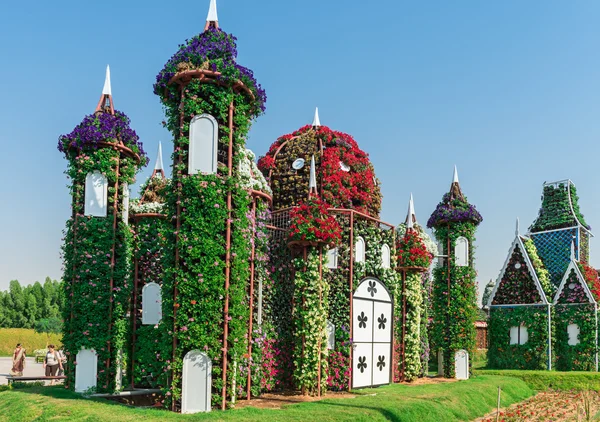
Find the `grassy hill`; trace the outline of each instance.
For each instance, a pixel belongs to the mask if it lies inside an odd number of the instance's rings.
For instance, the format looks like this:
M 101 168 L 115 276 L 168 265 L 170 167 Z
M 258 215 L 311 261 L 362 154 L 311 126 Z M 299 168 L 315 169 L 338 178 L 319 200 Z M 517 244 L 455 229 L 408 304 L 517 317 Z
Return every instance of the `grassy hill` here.
M 58 346 L 61 344 L 61 334 L 52 334 L 49 336 L 45 334 L 36 333 L 33 329 L 14 329 L 0 328 L 0 356 L 11 356 L 17 343 L 21 343 L 26 349 L 29 356 L 33 356 L 33 351 L 39 349 L 44 349 L 49 342 Z

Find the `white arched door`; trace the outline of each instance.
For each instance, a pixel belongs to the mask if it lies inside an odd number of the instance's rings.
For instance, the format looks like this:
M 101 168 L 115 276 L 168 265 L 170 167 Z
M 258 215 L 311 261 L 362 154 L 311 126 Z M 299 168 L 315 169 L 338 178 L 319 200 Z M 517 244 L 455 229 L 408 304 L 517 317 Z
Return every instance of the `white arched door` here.
M 353 296 L 353 313 L 352 317 L 353 341 L 354 346 L 352 364 L 352 388 L 359 388 L 389 384 L 391 380 L 392 354 L 392 298 L 388 290 L 377 278 L 367 277 L 360 283 Z

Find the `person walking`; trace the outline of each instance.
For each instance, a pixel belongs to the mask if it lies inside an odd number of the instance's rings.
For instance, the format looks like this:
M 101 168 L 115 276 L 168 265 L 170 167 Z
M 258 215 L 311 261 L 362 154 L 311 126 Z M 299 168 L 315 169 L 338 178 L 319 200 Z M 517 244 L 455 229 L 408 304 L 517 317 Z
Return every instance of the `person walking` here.
M 53 344 L 50 344 L 44 360 L 45 376 L 50 377 L 55 377 L 59 368 L 62 372 L 63 368 L 62 361 L 59 356 L 55 349 Z M 52 379 L 49 385 L 54 385 L 56 380 Z
M 13 353 L 13 357 L 12 361 L 13 365 L 11 371 L 11 376 L 16 377 L 23 377 L 23 371 L 25 367 L 26 357 L 26 351 L 21 345 L 21 343 L 18 343 Z

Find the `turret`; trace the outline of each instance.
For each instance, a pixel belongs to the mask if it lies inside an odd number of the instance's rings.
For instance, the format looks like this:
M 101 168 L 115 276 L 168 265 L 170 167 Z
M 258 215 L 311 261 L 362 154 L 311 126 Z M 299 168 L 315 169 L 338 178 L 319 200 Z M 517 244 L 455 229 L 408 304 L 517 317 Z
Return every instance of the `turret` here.
M 64 320 L 63 345 L 68 358 L 66 371 L 68 388 L 81 392 L 93 387 L 100 392 L 121 389 L 122 364 L 126 358 L 125 340 L 127 329 L 124 319 L 128 311 L 131 288 L 130 270 L 131 234 L 127 219 L 129 185 L 134 182 L 135 175 L 147 160 L 138 136 L 129 126 L 129 119 L 125 114 L 114 109 L 109 68 L 107 67 L 104 87 L 95 112 L 87 117 L 70 133 L 59 138 L 58 148 L 68 160 L 67 173 L 71 182 L 72 204 L 72 218 L 68 221 L 63 249 L 64 265 L 64 286 L 67 303 L 63 314 Z

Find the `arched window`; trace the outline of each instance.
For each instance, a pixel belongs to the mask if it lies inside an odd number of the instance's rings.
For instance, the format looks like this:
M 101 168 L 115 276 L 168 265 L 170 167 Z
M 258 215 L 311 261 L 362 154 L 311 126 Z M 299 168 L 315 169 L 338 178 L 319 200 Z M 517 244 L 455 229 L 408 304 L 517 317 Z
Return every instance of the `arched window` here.
M 366 249 L 365 242 L 363 238 L 359 236 L 355 244 L 355 262 L 365 262 L 366 256 Z
M 87 216 L 107 217 L 107 194 L 108 182 L 106 177 L 96 170 L 96 171 L 87 174 L 85 184 L 85 195 L 84 214 Z
M 129 203 L 130 195 L 129 188 L 127 183 L 124 183 L 122 187 L 123 191 L 123 201 L 122 218 L 124 223 L 128 225 L 129 211 Z
M 214 117 L 207 114 L 203 114 L 192 118 L 190 125 L 188 165 L 188 174 L 207 173 L 212 174 L 216 173 L 217 169 L 218 139 L 218 124 Z
M 390 250 L 389 245 L 385 244 L 382 246 L 381 255 L 381 264 L 382 268 L 386 268 L 386 269 L 390 268 Z
M 468 257 L 469 252 L 468 250 L 469 246 L 468 245 L 468 240 L 464 237 L 460 236 L 456 241 L 455 248 L 455 266 L 469 266 Z
M 568 338 L 568 344 L 571 345 L 576 345 L 580 343 L 579 337 L 580 331 L 580 329 L 577 324 L 571 324 L 567 326 Z
M 327 268 L 332 269 L 336 269 L 338 266 L 338 248 L 332 248 L 334 249 L 329 249 L 327 253 Z
M 528 332 L 527 327 L 521 324 L 520 326 L 514 326 L 510 328 L 510 345 L 522 345 L 527 343 L 528 339 Z
M 159 323 L 162 317 L 162 306 L 161 287 L 156 283 L 152 282 L 145 285 L 142 290 L 142 324 L 147 325 L 154 325 Z

